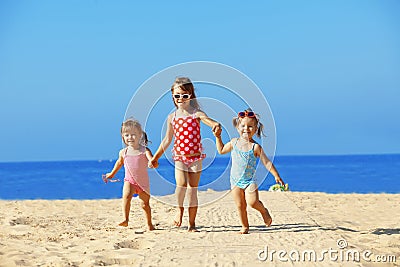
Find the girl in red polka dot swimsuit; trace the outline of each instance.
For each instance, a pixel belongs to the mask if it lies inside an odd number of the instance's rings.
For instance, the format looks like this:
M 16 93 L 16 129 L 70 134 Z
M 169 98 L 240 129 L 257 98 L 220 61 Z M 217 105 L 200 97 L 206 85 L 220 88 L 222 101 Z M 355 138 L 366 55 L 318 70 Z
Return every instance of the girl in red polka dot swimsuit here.
M 174 130 L 174 135 L 173 158 L 176 161 L 180 161 L 184 163 L 188 168 L 195 162 L 204 158 L 206 154 L 202 154 L 202 148 L 200 130 L 200 123 L 196 118 L 194 113 L 190 116 L 179 118 L 176 117 L 176 112 L 174 112 L 174 117 L 172 121 L 172 125 Z
M 149 163 L 150 167 L 158 167 L 158 160 L 169 146 L 174 138 L 173 154 L 173 158 L 175 162 L 175 172 L 176 188 L 175 193 L 178 201 L 179 211 L 174 219 L 174 225 L 180 227 L 181 225 L 184 212 L 184 201 L 187 190 L 188 192 L 188 202 L 189 224 L 188 229 L 191 233 L 196 231 L 195 220 L 197 212 L 198 204 L 197 190 L 202 170 L 202 159 L 206 156 L 202 152 L 201 136 L 200 131 L 200 121 L 212 128 L 214 133 L 221 129 L 220 124 L 206 115 L 200 108 L 196 98 L 193 84 L 189 78 L 185 77 L 180 77 L 176 79 L 171 88 L 172 97 L 176 110 L 168 116 L 166 134 L 154 156 Z

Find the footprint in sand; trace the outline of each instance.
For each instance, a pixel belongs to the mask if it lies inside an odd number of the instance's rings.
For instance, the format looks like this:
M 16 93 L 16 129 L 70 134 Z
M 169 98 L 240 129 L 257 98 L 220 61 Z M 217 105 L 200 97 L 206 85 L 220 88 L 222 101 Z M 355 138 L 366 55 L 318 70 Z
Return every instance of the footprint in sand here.
M 135 249 L 139 249 L 140 247 L 139 241 L 133 240 L 129 240 L 125 241 L 119 242 L 115 244 L 114 243 L 114 248 L 117 249 L 126 248 Z
M 21 217 L 14 219 L 9 222 L 9 223 L 11 226 L 20 225 L 27 225 L 31 224 L 33 220 L 28 217 Z

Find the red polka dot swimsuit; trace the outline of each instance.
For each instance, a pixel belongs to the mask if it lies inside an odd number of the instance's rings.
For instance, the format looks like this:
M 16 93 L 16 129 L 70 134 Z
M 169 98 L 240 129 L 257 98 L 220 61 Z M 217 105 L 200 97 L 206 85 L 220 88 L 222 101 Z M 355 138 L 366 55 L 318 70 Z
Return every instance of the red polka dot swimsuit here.
M 193 113 L 193 115 L 181 118 L 176 118 L 176 112 L 172 121 L 172 123 L 174 134 L 173 159 L 176 161 L 180 161 L 188 166 L 194 162 L 203 159 L 206 155 L 202 153 L 203 147 L 202 149 L 200 130 L 200 123 Z

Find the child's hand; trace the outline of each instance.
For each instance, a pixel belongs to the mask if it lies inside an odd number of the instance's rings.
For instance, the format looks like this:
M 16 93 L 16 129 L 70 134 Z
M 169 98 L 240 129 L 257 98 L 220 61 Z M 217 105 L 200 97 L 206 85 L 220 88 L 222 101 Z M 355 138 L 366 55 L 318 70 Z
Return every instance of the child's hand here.
M 102 178 L 105 184 L 106 183 L 108 182 L 108 179 L 112 179 L 113 178 L 111 174 L 112 173 L 106 173 L 108 174 L 104 174 L 103 173 Z
M 213 133 L 215 137 L 220 137 L 221 135 L 222 129 L 220 124 L 217 125 L 212 128 Z
M 157 160 L 154 158 L 152 158 L 152 159 L 148 161 L 148 167 L 151 168 L 158 168 L 159 164 L 158 165 L 158 160 Z
M 278 183 L 283 186 L 285 185 L 284 181 L 278 176 L 279 177 L 275 177 L 276 184 L 277 183 Z
M 223 129 L 220 128 L 216 129 L 216 131 L 213 131 L 214 136 L 216 137 L 220 137 L 222 132 L 222 130 Z

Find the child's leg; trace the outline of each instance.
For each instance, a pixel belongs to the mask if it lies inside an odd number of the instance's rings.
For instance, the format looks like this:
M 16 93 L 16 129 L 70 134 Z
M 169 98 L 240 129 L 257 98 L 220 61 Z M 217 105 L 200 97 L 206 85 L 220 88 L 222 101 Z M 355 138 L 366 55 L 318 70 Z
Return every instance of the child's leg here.
M 133 187 L 129 182 L 125 181 L 124 183 L 123 190 L 123 197 L 122 195 L 123 203 L 123 212 L 125 220 L 118 225 L 126 227 L 128 226 L 129 218 L 131 203 L 133 188 Z
M 201 174 L 201 171 L 197 172 L 190 172 L 188 173 L 189 179 L 188 178 L 189 185 L 188 189 L 189 193 L 189 206 L 188 210 L 189 216 L 189 226 L 188 230 L 191 232 L 196 232 L 195 220 L 196 218 L 198 207 L 198 198 L 197 194 L 198 190 L 198 186 Z
M 141 205 L 143 210 L 144 210 L 146 217 L 148 228 L 149 230 L 153 230 L 155 229 L 152 223 L 151 212 L 151 208 L 149 203 L 150 199 L 150 195 L 147 192 L 143 191 L 140 194 L 139 192 L 139 197 L 141 201 Z
M 187 178 L 188 174 L 187 173 L 184 169 L 184 165 L 181 161 L 176 161 L 175 164 L 175 170 L 176 188 L 175 193 L 177 200 L 179 210 L 174 220 L 174 225 L 180 227 L 182 223 L 182 220 L 184 212 L 184 200 L 187 188 Z
M 272 222 L 272 219 L 267 209 L 259 199 L 259 195 L 258 191 L 257 186 L 256 184 L 251 184 L 246 188 L 245 193 L 246 200 L 249 205 L 260 212 L 263 218 L 263 220 L 266 225 L 266 226 L 270 226 Z
M 247 205 L 245 195 L 245 191 L 239 187 L 235 186 L 232 190 L 232 194 L 237 207 L 240 219 L 241 225 L 242 223 L 242 228 L 240 232 L 242 234 L 247 234 L 249 230 L 249 226 L 247 214 Z

